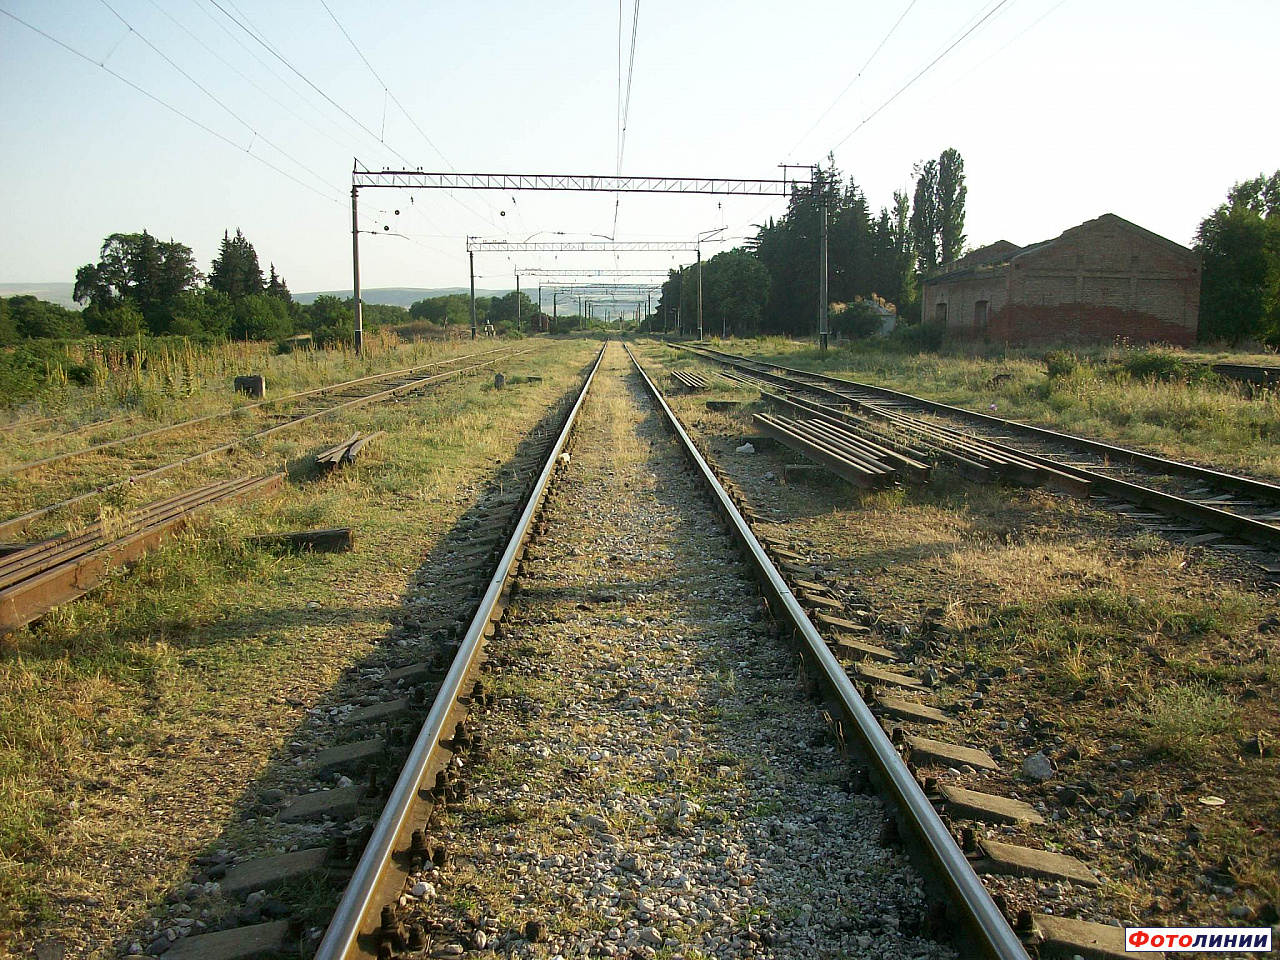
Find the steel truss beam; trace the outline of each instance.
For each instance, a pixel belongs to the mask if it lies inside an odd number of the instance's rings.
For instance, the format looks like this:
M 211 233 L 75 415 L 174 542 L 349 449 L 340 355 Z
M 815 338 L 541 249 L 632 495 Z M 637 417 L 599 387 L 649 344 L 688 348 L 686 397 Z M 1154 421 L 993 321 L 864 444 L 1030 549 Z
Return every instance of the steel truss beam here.
M 369 171 L 356 169 L 353 173 L 353 188 L 372 188 L 568 191 L 709 194 L 752 196 L 787 196 L 800 182 L 791 180 L 726 179 L 710 178 L 470 173 L 438 173 L 398 170 Z

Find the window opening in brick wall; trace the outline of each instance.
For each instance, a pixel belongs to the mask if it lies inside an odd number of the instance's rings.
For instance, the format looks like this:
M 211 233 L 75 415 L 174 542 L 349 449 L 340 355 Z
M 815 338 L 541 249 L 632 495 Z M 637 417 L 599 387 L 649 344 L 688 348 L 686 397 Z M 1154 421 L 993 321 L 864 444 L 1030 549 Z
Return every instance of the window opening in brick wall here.
M 947 320 L 947 302 L 938 302 L 935 307 L 935 321 L 946 324 Z
M 988 323 L 989 300 L 977 300 L 974 305 L 974 314 L 973 318 L 975 334 L 986 334 Z

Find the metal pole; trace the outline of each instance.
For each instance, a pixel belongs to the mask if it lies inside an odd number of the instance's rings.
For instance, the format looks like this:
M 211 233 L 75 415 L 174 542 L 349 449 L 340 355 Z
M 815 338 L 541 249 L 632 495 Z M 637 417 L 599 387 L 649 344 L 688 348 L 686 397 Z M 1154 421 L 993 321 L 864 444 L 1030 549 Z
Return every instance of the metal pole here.
M 516 291 L 517 297 L 516 304 L 517 310 L 516 321 L 516 331 L 521 332 L 521 305 L 520 282 L 520 275 L 518 271 L 516 273 Z
M 473 340 L 477 338 L 477 324 L 474 267 L 474 251 L 469 250 L 470 280 L 470 306 L 471 334 Z
M 700 243 L 697 250 L 697 265 L 698 269 L 697 284 L 697 315 L 698 337 L 700 343 L 703 339 L 703 312 L 702 289 L 702 272 Z
M 362 352 L 363 333 L 359 260 L 357 187 L 353 185 L 351 192 L 352 225 L 354 333 L 354 347 L 357 353 Z
M 819 290 L 820 302 L 819 321 L 820 349 L 824 353 L 828 350 L 829 328 L 828 260 L 828 211 L 826 194 L 824 190 L 821 206 L 820 253 L 820 277 Z

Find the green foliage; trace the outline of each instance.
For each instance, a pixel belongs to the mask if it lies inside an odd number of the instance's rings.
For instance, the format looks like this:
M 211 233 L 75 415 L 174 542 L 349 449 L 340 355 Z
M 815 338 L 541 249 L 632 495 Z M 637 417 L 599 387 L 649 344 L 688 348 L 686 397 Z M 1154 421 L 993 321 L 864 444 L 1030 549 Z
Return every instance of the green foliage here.
M 1078 359 L 1074 353 L 1068 350 L 1055 350 L 1047 352 L 1044 358 L 1049 378 L 1058 378 L 1070 376 L 1076 371 L 1079 365 Z
M 1195 245 L 1203 258 L 1199 335 L 1202 341 L 1221 340 L 1236 344 L 1250 339 L 1280 345 L 1280 170 L 1268 178 L 1260 177 L 1234 185 L 1226 202 L 1200 223 Z
M 936 199 L 939 239 L 942 263 L 948 263 L 960 257 L 964 244 L 965 205 L 967 190 L 964 180 L 964 164 L 961 155 L 953 148 L 948 148 L 939 156 Z
M 196 336 L 204 334 L 219 338 L 225 337 L 230 333 L 234 318 L 233 304 L 227 294 L 207 287 L 197 291 L 186 291 L 177 299 L 167 333 L 179 335 Z
M 351 300 L 345 301 L 333 296 L 320 296 L 306 309 L 306 322 L 317 346 L 325 346 L 340 342 L 354 342 L 354 310 Z
M 234 239 L 225 232 L 218 255 L 213 262 L 209 277 L 210 286 L 228 296 L 236 304 L 246 298 L 263 294 L 265 289 L 262 273 L 256 251 L 253 246 L 238 228 Z
M 1236 712 L 1230 698 L 1202 683 L 1167 686 L 1157 690 L 1143 708 L 1131 711 L 1141 735 L 1149 747 L 1159 753 L 1183 760 L 1199 760 L 1209 757 L 1215 737 L 1232 730 L 1237 724 Z
M 430 298 L 415 302 L 409 309 L 410 316 L 414 319 L 426 320 L 438 324 L 470 325 L 470 305 L 469 296 L 464 294 L 453 294 Z M 486 321 L 492 298 L 480 297 L 476 299 L 477 325 L 483 325 Z
M 1140 350 L 1130 353 L 1123 361 L 1123 368 L 1133 378 L 1144 381 L 1181 382 L 1186 383 L 1217 378 L 1205 363 L 1191 360 L 1184 355 L 1158 350 Z
M 740 249 L 733 249 L 716 255 L 704 264 L 704 326 L 712 333 L 725 329 L 735 336 L 753 336 L 758 333 L 770 286 L 769 274 L 755 255 Z
M 239 301 L 233 301 L 233 319 L 231 333 L 234 338 L 249 340 L 281 340 L 293 334 L 293 319 L 285 303 L 277 298 L 262 294 L 243 296 Z
M 86 264 L 77 270 L 74 294 L 76 301 L 88 303 L 94 314 L 85 320 L 91 331 L 108 333 L 127 332 L 130 327 L 163 333 L 170 327 L 178 298 L 202 280 L 190 248 L 174 240 L 160 241 L 144 230 L 140 233 L 116 233 L 107 237 L 100 250 L 100 260 L 95 264 Z
M 5 300 L 0 297 L 0 343 L 14 343 L 22 339 L 40 339 L 74 337 L 84 333 L 84 322 L 79 313 L 29 295 L 20 295 Z
M 874 335 L 884 326 L 881 314 L 867 300 L 859 300 L 847 305 L 844 311 L 832 320 L 832 325 L 835 330 L 854 340 L 864 340 Z
M 908 352 L 936 352 L 942 349 L 946 343 L 947 329 L 945 322 L 931 321 L 913 323 L 898 323 L 893 332 L 886 340 L 886 346 Z

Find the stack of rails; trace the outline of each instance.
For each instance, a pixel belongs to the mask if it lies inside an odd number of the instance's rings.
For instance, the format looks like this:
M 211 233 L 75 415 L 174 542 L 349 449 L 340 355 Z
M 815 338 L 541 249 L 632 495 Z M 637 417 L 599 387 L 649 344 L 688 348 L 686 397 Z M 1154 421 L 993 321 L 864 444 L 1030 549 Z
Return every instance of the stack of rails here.
M 30 545 L 0 557 L 0 634 L 15 630 L 60 605 L 85 594 L 104 579 L 111 568 L 133 562 L 160 543 L 167 536 L 180 530 L 195 514 L 214 505 L 261 494 L 281 487 L 284 473 L 261 476 L 247 476 L 216 482 L 151 504 L 133 512 L 114 523 L 95 522 L 82 531 Z
M 762 394 L 768 401 L 793 413 L 821 423 L 826 431 L 853 435 L 865 442 L 881 445 L 903 457 L 935 464 L 946 463 L 971 480 L 989 481 L 999 477 L 1028 486 L 1046 485 L 1079 496 L 1089 495 L 1088 481 L 1064 473 L 1030 455 L 1019 455 L 996 447 L 973 435 L 872 403 L 850 401 L 853 411 L 849 412 L 795 396 L 778 395 L 762 389 Z
M 687 391 L 693 392 L 706 390 L 709 386 L 709 382 L 702 376 L 681 371 L 673 371 L 671 375 L 677 386 L 683 387 Z
M 365 445 L 370 441 L 384 435 L 385 431 L 379 431 L 362 435 L 358 431 L 345 441 L 316 455 L 315 461 L 318 466 L 329 469 L 354 461 Z
M 794 419 L 763 414 L 753 416 L 753 424 L 765 434 L 855 485 L 875 489 L 890 486 L 899 475 L 920 482 L 928 481 L 930 468 L 927 464 L 859 436 L 832 423 L 816 419 Z

